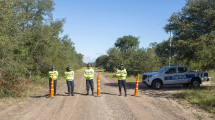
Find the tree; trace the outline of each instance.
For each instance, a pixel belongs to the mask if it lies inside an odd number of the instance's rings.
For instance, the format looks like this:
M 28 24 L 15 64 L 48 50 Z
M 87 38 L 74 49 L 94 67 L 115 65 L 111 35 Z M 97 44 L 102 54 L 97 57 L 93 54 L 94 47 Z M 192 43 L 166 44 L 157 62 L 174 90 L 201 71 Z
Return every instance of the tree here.
M 106 65 L 108 60 L 108 56 L 106 55 L 102 55 L 98 57 L 95 62 L 96 63 L 96 67 L 100 67 L 104 68 Z
M 113 72 L 117 69 L 115 68 L 118 68 L 120 64 L 121 64 L 123 60 L 122 55 L 120 50 L 115 47 L 112 47 L 114 48 L 110 48 L 107 52 L 108 56 L 107 64 L 104 66 L 107 71 Z
M 182 8 L 181 12 L 173 13 L 174 14 L 170 17 L 168 21 L 173 23 L 171 23 L 167 24 L 164 28 L 166 32 L 169 32 L 171 28 L 172 29 L 174 36 L 173 47 L 177 50 L 176 55 L 177 59 L 184 60 L 186 59 L 187 63 L 185 64 L 189 65 L 189 61 L 199 61 L 199 59 L 197 59 L 199 55 L 200 54 L 195 54 L 197 50 L 198 51 L 203 51 L 203 49 L 201 49 L 197 48 L 194 44 L 199 42 L 200 43 L 198 40 L 200 36 L 203 36 L 209 34 L 213 31 L 215 30 L 215 4 L 214 0 L 188 0 L 186 5 Z
M 139 47 L 139 43 L 141 42 L 138 41 L 139 37 L 135 37 L 130 35 L 129 36 L 125 36 L 118 38 L 116 42 L 115 43 L 115 47 L 119 49 L 121 50 L 119 51 L 125 51 L 130 48 L 138 48 Z
M 60 39 L 59 35 L 63 30 L 63 26 L 65 22 L 65 19 L 55 20 L 52 19 L 52 12 L 54 9 L 54 4 L 53 0 L 1 0 L 0 3 L 0 54 L 0 71 L 5 74 L 1 74 L 0 79 L 0 97 L 13 95 L 16 96 L 19 89 L 23 87 L 20 81 L 27 78 L 33 80 L 34 80 L 35 76 L 43 77 L 47 77 L 47 73 L 50 67 L 54 65 L 59 72 L 59 76 L 63 75 L 64 72 L 67 66 L 72 66 L 74 70 L 75 70 L 84 66 L 83 60 L 83 55 L 76 52 L 74 44 L 71 40 L 67 34 Z M 17 90 L 11 89 L 14 84 L 18 86 L 13 88 Z

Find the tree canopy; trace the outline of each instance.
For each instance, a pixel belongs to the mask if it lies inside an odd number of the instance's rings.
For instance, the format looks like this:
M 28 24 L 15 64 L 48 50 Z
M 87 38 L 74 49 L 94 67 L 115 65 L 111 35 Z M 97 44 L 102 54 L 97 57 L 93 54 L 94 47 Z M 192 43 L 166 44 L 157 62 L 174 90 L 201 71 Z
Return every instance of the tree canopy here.
M 51 66 L 56 66 L 56 68 L 60 73 L 61 76 L 67 66 L 73 66 L 74 69 L 77 69 L 83 66 L 84 64 L 82 60 L 84 55 L 78 54 L 75 50 L 75 44 L 71 40 L 68 35 L 62 36 L 64 37 L 59 37 L 59 34 L 63 32 L 63 26 L 65 22 L 65 18 L 56 20 L 53 20 L 52 16 L 52 12 L 54 9 L 54 4 L 53 0 L 4 0 L 0 2 L 0 52 L 0 70 L 11 74 L 11 78 L 16 79 L 22 79 L 23 77 L 30 78 L 36 75 L 43 76 L 47 76 L 47 73 Z
M 129 35 L 127 36 L 125 36 L 118 38 L 116 42 L 115 43 L 115 47 L 116 47 L 122 51 L 125 51 L 130 48 L 138 48 L 139 46 L 139 40 L 138 42 L 139 38 L 140 37 L 136 37 Z
M 200 61 L 202 60 L 209 55 L 205 52 L 208 51 L 213 52 L 212 49 L 208 49 L 213 47 L 214 40 L 213 35 L 215 28 L 215 1 L 213 0 L 188 0 L 186 4 L 182 9 L 180 12 L 174 13 L 172 15 L 168 20 L 170 23 L 165 26 L 164 29 L 167 32 L 169 32 L 171 28 L 173 32 L 173 48 L 176 50 L 175 55 L 176 58 L 182 60 L 187 60 L 186 64 L 190 64 L 190 61 L 197 62 L 199 61 L 204 62 L 208 62 L 206 61 Z M 205 65 L 204 69 L 211 67 L 212 63 Z M 213 67 L 215 67 L 214 64 Z M 167 48 L 166 46 L 165 49 Z

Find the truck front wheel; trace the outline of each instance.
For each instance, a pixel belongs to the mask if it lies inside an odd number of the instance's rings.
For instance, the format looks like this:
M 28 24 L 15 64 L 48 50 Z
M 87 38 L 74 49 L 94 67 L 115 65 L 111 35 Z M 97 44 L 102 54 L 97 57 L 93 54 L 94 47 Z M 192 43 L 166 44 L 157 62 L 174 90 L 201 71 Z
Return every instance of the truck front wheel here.
M 160 80 L 157 80 L 153 81 L 152 87 L 155 89 L 160 89 L 162 85 L 161 81 Z
M 191 83 L 191 86 L 194 87 L 199 87 L 200 85 L 200 83 L 198 79 L 193 79 Z

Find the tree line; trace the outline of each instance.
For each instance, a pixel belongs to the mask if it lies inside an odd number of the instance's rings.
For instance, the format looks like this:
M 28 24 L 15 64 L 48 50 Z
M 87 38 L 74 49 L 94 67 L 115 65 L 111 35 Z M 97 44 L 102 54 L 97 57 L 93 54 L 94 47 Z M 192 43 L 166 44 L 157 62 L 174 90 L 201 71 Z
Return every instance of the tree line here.
M 168 19 L 169 23 L 164 26 L 164 30 L 169 33 L 171 29 L 173 33 L 172 42 L 172 47 L 170 48 L 170 40 L 164 40 L 160 43 L 152 43 L 146 48 L 139 48 L 139 37 L 135 37 L 130 35 L 118 38 L 114 45 L 116 47 L 111 48 L 107 51 L 107 55 L 102 55 L 96 59 L 95 64 L 98 67 L 103 67 L 106 71 L 113 72 L 118 68 L 120 63 L 123 63 L 125 68 L 126 68 L 131 76 L 131 74 L 135 75 L 138 73 L 144 73 L 149 72 L 156 71 L 163 67 L 168 65 L 170 50 L 171 48 L 171 64 L 187 65 L 191 69 L 206 70 L 215 69 L 215 56 L 214 58 L 215 50 L 215 13 L 215 0 L 188 0 L 185 6 L 179 12 L 173 13 L 171 17 Z
M 63 26 L 67 20 L 65 18 L 61 19 L 53 20 L 52 12 L 54 9 L 54 4 L 53 0 L 1 0 L 0 3 L 0 67 L 0 77 L 1 81 L 0 84 L 4 84 L 5 88 L 11 85 L 9 83 L 5 85 L 5 81 L 16 81 L 21 80 L 24 78 L 28 78 L 30 79 L 35 76 L 47 77 L 48 71 L 52 66 L 56 66 L 56 68 L 62 76 L 65 70 L 67 66 L 72 66 L 74 70 L 80 68 L 85 65 L 82 60 L 84 55 L 76 52 L 74 43 L 71 40 L 68 35 L 62 36 L 64 37 L 59 37 L 59 34 L 63 32 Z M 3 87 L 0 92 L 5 92 Z

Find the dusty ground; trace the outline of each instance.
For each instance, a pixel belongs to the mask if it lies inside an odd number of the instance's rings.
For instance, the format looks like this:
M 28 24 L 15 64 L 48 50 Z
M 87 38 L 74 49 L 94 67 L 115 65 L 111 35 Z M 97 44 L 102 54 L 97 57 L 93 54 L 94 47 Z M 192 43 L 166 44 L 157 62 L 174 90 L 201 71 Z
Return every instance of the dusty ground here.
M 75 77 L 75 96 L 67 96 L 67 89 L 66 84 L 61 86 L 57 88 L 57 93 L 58 95 L 54 98 L 49 98 L 48 94 L 40 96 L 33 96 L 31 101 L 25 102 L 15 106 L 10 107 L 1 111 L 0 112 L 0 119 L 7 120 L 7 119 L 24 120 L 72 120 L 70 119 L 79 120 L 144 120 L 185 120 L 212 119 L 208 113 L 194 106 L 178 104 L 180 103 L 178 101 L 173 99 L 173 95 L 183 89 L 186 89 L 179 86 L 165 86 L 160 90 L 155 90 L 148 88 L 144 85 L 140 83 L 139 90 L 139 97 L 130 96 L 134 94 L 135 83 L 127 83 L 128 95 L 126 98 L 123 91 L 123 96 L 118 96 L 118 90 L 117 81 L 112 80 L 108 78 L 104 75 L 100 74 L 101 84 L 101 97 L 97 97 L 90 95 L 86 96 L 86 91 L 85 80 L 82 74 Z M 97 73 L 95 73 L 94 82 L 95 89 L 94 91 L 96 95 L 96 81 Z

